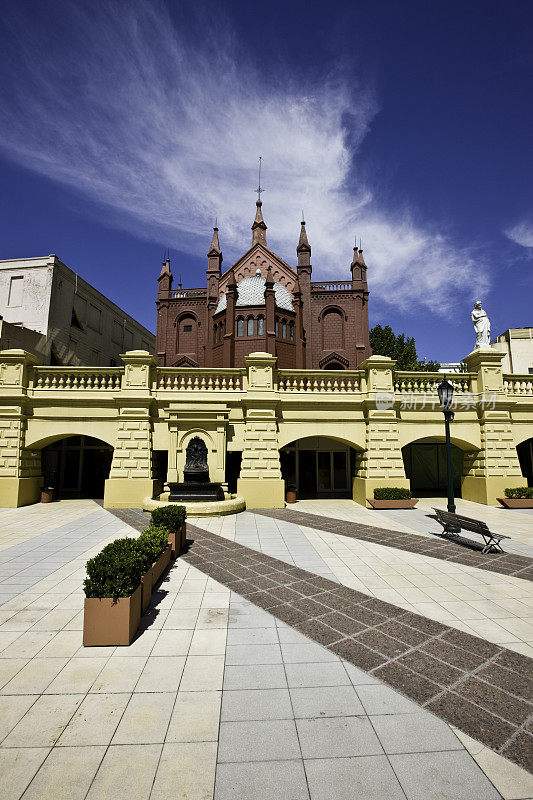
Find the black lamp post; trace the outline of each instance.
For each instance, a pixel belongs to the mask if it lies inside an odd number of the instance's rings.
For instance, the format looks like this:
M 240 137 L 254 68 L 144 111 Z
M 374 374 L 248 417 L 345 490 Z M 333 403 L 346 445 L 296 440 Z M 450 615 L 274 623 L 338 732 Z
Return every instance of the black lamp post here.
M 443 409 L 445 421 L 446 447 L 447 471 L 448 502 L 447 509 L 449 513 L 455 513 L 456 509 L 454 498 L 453 473 L 450 434 L 450 423 L 454 418 L 454 413 L 451 409 L 451 405 L 453 397 L 453 385 L 445 378 L 437 387 L 440 402 Z M 455 530 L 450 528 L 448 532 L 454 532 Z

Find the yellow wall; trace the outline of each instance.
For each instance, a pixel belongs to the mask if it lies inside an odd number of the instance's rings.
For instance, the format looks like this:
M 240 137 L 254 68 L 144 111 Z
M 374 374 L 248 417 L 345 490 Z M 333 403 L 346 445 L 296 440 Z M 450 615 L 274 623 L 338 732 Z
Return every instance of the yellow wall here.
M 251 507 L 282 507 L 285 491 L 280 469 L 279 450 L 291 442 L 308 437 L 328 437 L 352 446 L 358 453 L 353 497 L 363 504 L 377 486 L 408 486 L 401 453 L 402 446 L 425 438 L 444 438 L 444 425 L 436 391 L 440 374 L 393 372 L 394 361 L 374 355 L 343 380 L 322 372 L 277 370 L 275 357 L 260 352 L 246 358 L 246 370 L 160 368 L 146 351 L 131 351 L 123 356 L 124 367 L 115 370 L 39 367 L 33 357 L 23 351 L 0 351 L 0 505 L 20 505 L 37 501 L 40 483 L 40 448 L 59 438 L 82 434 L 102 439 L 115 449 L 105 493 L 106 506 L 140 507 L 145 498 L 162 490 L 154 473 L 153 450 L 168 451 L 168 480 L 182 480 L 187 443 L 197 434 L 207 443 L 210 479 L 224 484 L 226 451 L 243 451 L 238 491 Z M 533 435 L 533 376 L 513 382 L 501 373 L 502 354 L 492 349 L 475 351 L 465 359 L 468 372 L 454 376 L 456 404 L 451 441 L 464 451 L 463 497 L 493 504 L 507 486 L 524 486 L 515 446 Z M 222 388 L 213 389 L 222 374 L 231 377 Z M 175 382 L 174 388 L 165 388 L 171 375 Z

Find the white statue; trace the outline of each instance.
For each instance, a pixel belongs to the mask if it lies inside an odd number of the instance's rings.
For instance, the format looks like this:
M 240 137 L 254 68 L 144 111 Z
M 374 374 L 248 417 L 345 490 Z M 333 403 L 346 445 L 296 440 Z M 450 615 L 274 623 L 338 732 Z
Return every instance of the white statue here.
M 481 301 L 476 301 L 474 308 L 472 311 L 471 316 L 475 331 L 476 337 L 475 349 L 490 347 L 490 321 L 484 309 L 483 311 Z

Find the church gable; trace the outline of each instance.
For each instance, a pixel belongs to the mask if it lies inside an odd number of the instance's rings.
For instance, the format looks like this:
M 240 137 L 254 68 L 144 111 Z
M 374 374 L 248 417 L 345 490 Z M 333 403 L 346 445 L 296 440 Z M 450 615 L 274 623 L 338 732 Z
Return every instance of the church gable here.
M 235 280 L 238 284 L 243 278 L 257 275 L 258 268 L 261 272 L 261 276 L 265 277 L 270 267 L 273 281 L 282 285 L 292 294 L 296 280 L 296 274 L 294 270 L 274 253 L 260 243 L 257 243 L 238 260 L 221 278 L 219 285 L 220 295 L 225 293 L 232 274 L 235 276 Z

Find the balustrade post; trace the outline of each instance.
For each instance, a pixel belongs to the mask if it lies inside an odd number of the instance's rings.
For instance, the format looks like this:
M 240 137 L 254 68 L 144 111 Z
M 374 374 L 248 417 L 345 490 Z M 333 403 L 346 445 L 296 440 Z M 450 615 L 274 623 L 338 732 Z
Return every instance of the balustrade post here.
M 398 422 L 395 406 L 393 375 L 395 361 L 386 357 L 375 355 L 366 359 L 359 367 L 365 371 L 366 396 L 363 400 L 366 428 L 366 447 L 359 461 L 353 485 L 353 499 L 363 505 L 367 505 L 366 498 L 373 498 L 374 489 L 381 487 L 394 487 L 409 488 L 409 480 L 406 478 L 400 444 Z
M 162 483 L 154 478 L 153 469 L 152 436 L 153 427 L 152 406 L 154 400 L 152 392 L 157 362 L 146 350 L 128 351 L 121 357 L 125 365 L 121 387 L 116 399 L 119 407 L 116 438 L 110 475 L 105 484 L 104 506 L 121 508 L 134 507 L 141 507 L 144 498 L 151 498 L 162 491 Z
M 476 349 L 462 360 L 467 364 L 467 371 L 477 374 L 473 381 L 473 389 L 480 428 L 481 449 L 472 456 L 467 475 L 462 480 L 462 498 L 487 504 L 497 504 L 497 497 L 504 497 L 504 488 L 527 487 L 527 479 L 522 476 L 513 429 L 512 409 L 516 402 L 505 392 L 503 383 L 502 362 L 505 354 L 491 347 Z
M 33 368 L 38 360 L 31 354 L 23 350 L 6 350 L 0 352 L 0 507 L 17 507 L 35 502 L 40 498 L 41 474 L 40 453 L 31 451 L 25 447 L 28 416 L 31 414 L 31 402 L 27 390 L 32 378 Z
M 257 352 L 245 357 L 247 372 L 247 389 L 243 401 L 245 419 L 244 442 L 240 475 L 237 484 L 237 494 L 245 499 L 248 508 L 278 508 L 285 506 L 285 483 L 281 475 L 278 440 L 278 409 L 279 399 L 277 394 L 278 380 L 276 365 L 276 358 L 267 353 Z

